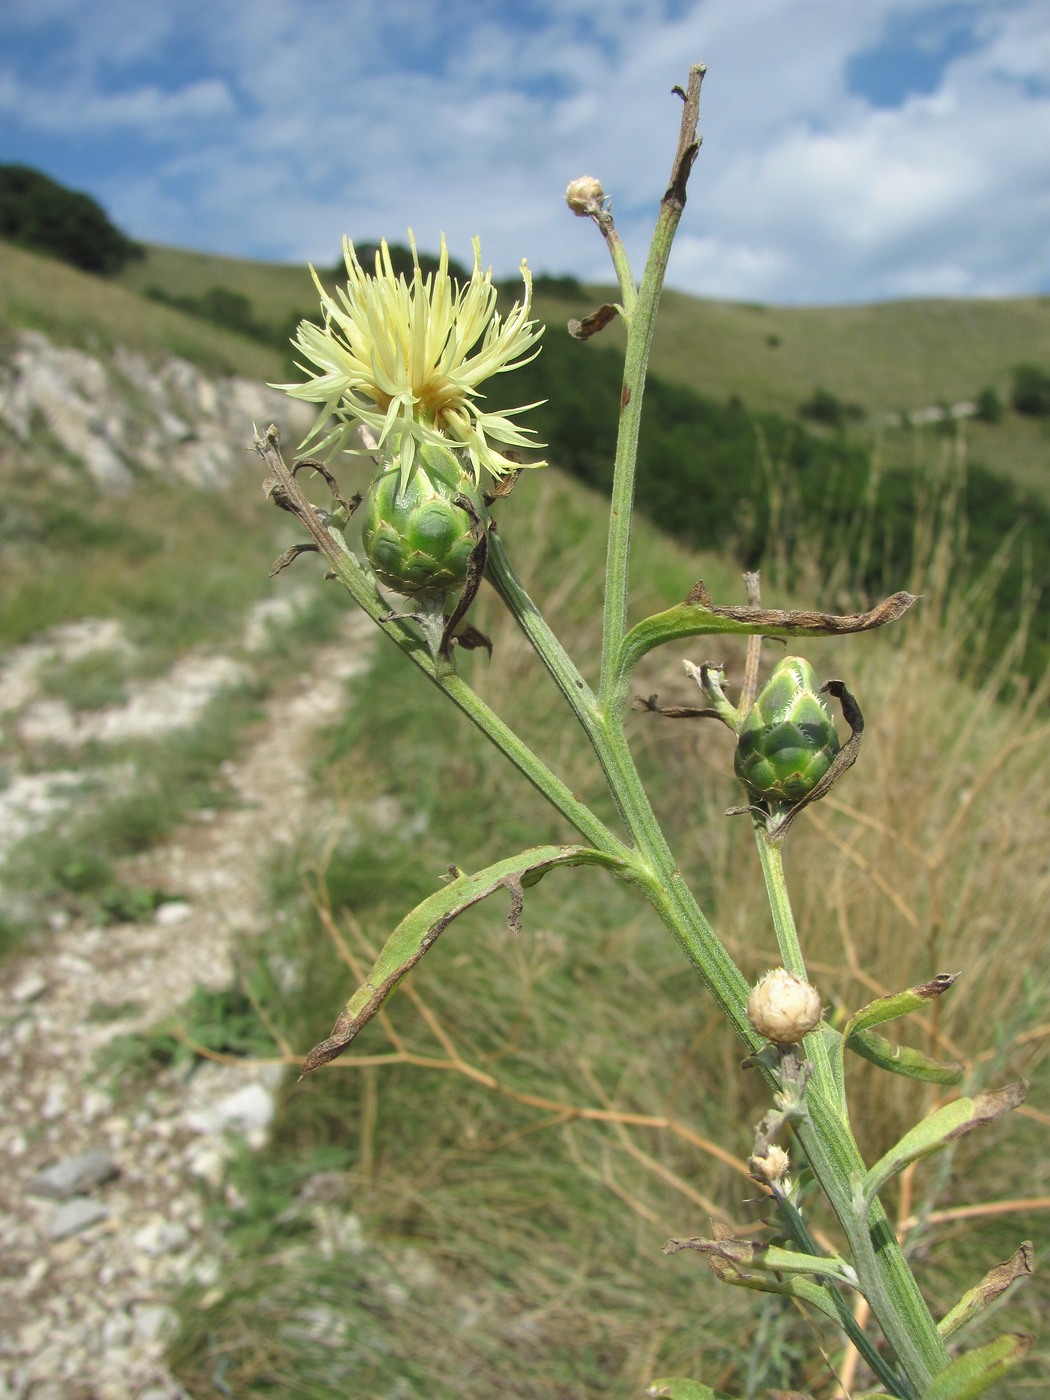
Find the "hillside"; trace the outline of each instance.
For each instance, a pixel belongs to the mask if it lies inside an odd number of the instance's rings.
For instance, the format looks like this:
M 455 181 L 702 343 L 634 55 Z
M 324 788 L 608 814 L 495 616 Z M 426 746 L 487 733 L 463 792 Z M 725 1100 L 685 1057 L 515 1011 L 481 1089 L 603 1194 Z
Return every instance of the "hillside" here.
M 856 431 L 865 439 L 876 431 L 888 465 L 911 464 L 915 455 L 915 434 L 886 426 L 887 417 L 972 400 L 989 385 L 1008 401 L 1012 366 L 1026 361 L 1050 367 L 1050 297 L 974 300 L 930 299 L 845 307 L 776 307 L 698 299 L 674 292 L 665 294 L 651 364 L 655 374 L 717 399 L 739 396 L 749 408 L 792 415 L 819 387 L 868 415 Z M 245 261 L 150 245 L 145 260 L 129 265 L 120 275 L 120 284 L 139 291 L 158 286 L 173 294 L 200 296 L 221 285 L 248 298 L 260 322 L 285 327 L 293 317 L 315 315 L 314 289 L 304 269 Z M 970 457 L 1050 499 L 1050 433 L 1045 420 L 1027 420 L 1009 412 L 999 425 L 967 424 Z M 596 287 L 583 300 L 536 295 L 537 316 L 555 329 L 614 295 L 611 287 Z M 620 345 L 619 329 L 613 324 L 594 344 Z
M 527 891 L 523 928 L 508 932 L 505 903 L 481 905 L 451 927 L 342 1061 L 299 1084 L 296 1071 L 397 919 L 454 865 L 470 870 L 529 843 L 566 840 L 566 824 L 304 557 L 271 580 L 270 561 L 298 537 L 292 519 L 264 500 L 249 425 L 276 415 L 294 444 L 302 419 L 262 382 L 282 377 L 282 351 L 98 280 L 0 246 L 0 940 L 2 1235 L 9 1265 L 0 1286 L 8 1333 L 0 1391 L 164 1397 L 344 1400 L 349 1392 L 413 1400 L 636 1400 L 656 1374 L 703 1374 L 725 1392 L 830 1394 L 840 1344 L 816 1314 L 724 1287 L 694 1258 L 661 1255 L 664 1240 L 715 1224 L 745 1236 L 760 1229 L 762 1205 L 745 1163 L 769 1099 L 683 956 L 632 888 L 597 871 L 559 872 Z M 839 791 L 802 815 L 791 835 L 789 872 L 810 967 L 833 1018 L 945 967 L 964 969 L 959 989 L 904 1032 L 934 1057 L 959 1059 L 976 1089 L 1024 1076 L 1031 1103 L 913 1174 L 893 1203 L 938 1316 L 1021 1240 L 1045 1234 L 1049 1041 L 1046 1024 L 1046 690 L 1010 691 L 1008 648 L 998 669 L 974 666 L 978 622 L 947 585 L 959 540 L 946 528 L 899 580 L 924 599 L 893 629 L 813 643 L 818 672 L 845 676 L 866 711 L 864 752 Z M 723 816 L 738 794 L 727 731 L 637 709 L 628 713 L 629 740 L 681 870 L 749 978 L 778 957 L 747 821 Z M 498 511 L 500 539 L 584 676 L 596 675 L 606 501 L 553 469 L 528 473 Z M 508 612 L 486 586 L 472 614 L 495 647 L 456 654 L 459 672 L 597 813 L 616 819 L 592 757 Z M 632 609 L 640 616 L 675 603 L 700 576 L 718 600 L 740 600 L 740 576 L 725 554 L 689 552 L 641 518 L 634 533 Z M 874 1162 L 931 1103 L 930 1090 L 856 1061 L 848 1070 L 865 1155 Z M 1004 1400 L 1022 1400 L 1047 1372 L 1048 1280 L 1040 1274 L 1007 1297 L 990 1326 L 1043 1334 Z M 696 704 L 681 656 L 705 657 L 710 639 L 654 650 L 634 675 L 633 694 Z M 806 559 L 765 575 L 766 603 L 838 606 L 849 590 Z M 296 290 L 266 269 L 240 264 L 256 316 L 284 314 Z M 744 666 L 740 638 L 710 647 L 736 683 Z M 834 1239 L 835 1221 L 807 1198 L 811 1227 Z M 217 261 L 205 259 L 193 295 L 207 294 Z

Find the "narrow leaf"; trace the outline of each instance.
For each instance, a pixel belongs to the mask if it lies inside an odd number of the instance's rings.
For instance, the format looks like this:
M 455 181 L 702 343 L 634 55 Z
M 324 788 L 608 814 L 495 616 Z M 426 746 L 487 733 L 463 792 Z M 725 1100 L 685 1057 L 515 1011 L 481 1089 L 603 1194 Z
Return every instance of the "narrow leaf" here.
M 863 1180 L 860 1195 L 865 1214 L 878 1192 L 887 1181 L 909 1164 L 984 1125 L 994 1121 L 1023 1102 L 1027 1094 L 1027 1085 L 1022 1081 L 1004 1088 L 957 1100 L 937 1110 L 910 1130 L 867 1173 Z
M 683 603 L 645 619 L 634 626 L 623 639 L 622 666 L 626 675 L 648 651 L 661 644 L 691 636 L 725 634 L 791 637 L 859 632 L 882 626 L 899 618 L 915 601 L 915 596 L 905 592 L 894 593 L 867 612 L 845 615 L 837 615 L 805 610 L 778 610 L 750 606 L 714 605 L 702 583 L 698 583 Z
M 878 998 L 861 1009 L 850 1019 L 843 1033 L 847 1041 L 857 1031 L 863 1030 L 909 1014 L 924 1007 L 948 990 L 955 982 L 960 974 L 949 974 L 943 973 L 936 976 L 927 983 L 903 991 Z
M 1004 1334 L 987 1344 L 958 1357 L 934 1377 L 922 1396 L 922 1400 L 976 1400 L 989 1392 L 990 1388 L 1025 1357 L 1035 1339 L 1021 1334 Z
M 918 1050 L 905 1046 L 896 1046 L 875 1032 L 860 1030 L 852 1033 L 846 1043 L 849 1049 L 859 1056 L 890 1072 L 926 1082 L 948 1085 L 960 1083 L 965 1073 L 964 1066 L 951 1062 L 936 1061 Z
M 815 1256 L 803 1252 L 741 1239 L 710 1240 L 691 1238 L 682 1240 L 672 1239 L 664 1247 L 664 1254 L 673 1254 L 690 1248 L 707 1256 L 710 1262 L 714 1259 L 722 1260 L 739 1269 L 752 1269 L 774 1273 L 779 1276 L 799 1274 L 812 1275 L 852 1287 L 858 1287 L 857 1276 L 852 1266 L 840 1256 Z
M 976 1316 L 1015 1282 L 1029 1276 L 1034 1270 L 1034 1254 L 1031 1242 L 1027 1241 L 1022 1244 L 1011 1258 L 993 1267 L 976 1286 L 966 1292 L 959 1301 L 940 1321 L 937 1328 L 942 1337 L 948 1337 Z
M 533 848 L 493 864 L 470 876 L 454 869 L 449 883 L 418 905 L 391 933 L 363 986 L 351 997 L 337 1020 L 330 1036 L 312 1049 L 302 1064 L 301 1077 L 336 1058 L 346 1049 L 364 1025 L 375 1015 L 406 973 L 418 963 L 448 925 L 463 912 L 503 887 L 512 900 L 508 921 L 513 929 L 519 926 L 524 889 L 558 865 L 600 864 L 612 869 L 623 869 L 623 862 L 596 850 L 575 846 L 546 846 Z

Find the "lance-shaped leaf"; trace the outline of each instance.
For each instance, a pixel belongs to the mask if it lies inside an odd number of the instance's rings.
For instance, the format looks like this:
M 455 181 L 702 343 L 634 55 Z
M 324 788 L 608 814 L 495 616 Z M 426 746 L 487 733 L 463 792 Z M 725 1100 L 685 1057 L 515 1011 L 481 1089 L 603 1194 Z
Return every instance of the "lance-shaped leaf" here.
M 896 1046 L 873 1031 L 853 1031 L 846 1043 L 849 1049 L 859 1056 L 890 1072 L 925 1082 L 947 1085 L 959 1084 L 964 1076 L 965 1068 L 957 1063 L 935 1060 L 918 1050 L 907 1046 Z
M 664 1254 L 672 1254 L 688 1249 L 704 1254 L 713 1268 L 715 1260 L 724 1261 L 735 1269 L 767 1271 L 778 1276 L 809 1275 L 855 1288 L 859 1287 L 856 1272 L 846 1260 L 838 1256 L 819 1256 L 747 1240 L 730 1238 L 711 1240 L 691 1238 L 682 1240 L 671 1240 L 664 1247 Z
M 1027 1278 L 1034 1270 L 1034 1258 L 1033 1247 L 1030 1241 L 1024 1241 L 1010 1259 L 994 1266 L 979 1283 L 965 1293 L 959 1301 L 938 1323 L 938 1330 L 942 1337 L 948 1337 L 986 1308 L 1015 1282 Z
M 596 863 L 615 870 L 624 870 L 624 862 L 596 850 L 577 846 L 545 846 L 533 848 L 491 865 L 470 876 L 452 868 L 450 882 L 421 903 L 392 931 L 363 986 L 352 996 L 335 1023 L 331 1035 L 311 1050 L 300 1068 L 302 1077 L 337 1057 L 347 1048 L 364 1025 L 375 1015 L 404 975 L 417 964 L 455 917 L 503 887 L 512 900 L 508 921 L 512 929 L 519 929 L 524 889 L 535 883 L 553 867 Z
M 851 1017 L 843 1032 L 846 1042 L 856 1032 L 905 1016 L 923 1008 L 947 991 L 955 982 L 960 974 L 950 974 L 942 973 L 927 982 L 900 992 L 881 997 L 863 1007 Z
M 1004 1334 L 987 1344 L 961 1355 L 935 1376 L 922 1395 L 921 1400 L 979 1400 L 1011 1369 L 1024 1359 L 1032 1344 L 1034 1338 L 1020 1334 Z
M 703 584 L 698 583 L 683 602 L 667 610 L 644 619 L 633 627 L 624 638 L 621 660 L 622 673 L 626 675 L 648 651 L 664 643 L 691 636 L 724 634 L 790 637 L 853 633 L 878 627 L 898 619 L 915 601 L 915 596 L 903 591 L 894 594 L 866 612 L 840 615 L 798 609 L 784 610 L 713 604 Z
M 903 1046 L 896 1047 L 869 1029 L 874 1026 L 905 1016 L 924 1007 L 948 990 L 958 978 L 957 974 L 939 974 L 926 983 L 879 998 L 860 1009 L 847 1023 L 840 1044 L 840 1055 L 846 1048 L 884 1069 L 897 1074 L 927 1082 L 949 1085 L 959 1083 L 964 1075 L 964 1067 L 950 1062 L 937 1061 L 917 1050 Z
M 990 1124 L 1025 1100 L 1028 1085 L 1021 1081 L 1000 1089 L 958 1099 L 937 1110 L 910 1130 L 868 1171 L 859 1184 L 857 1207 L 866 1215 L 874 1198 L 885 1183 L 911 1163 L 986 1124 Z
M 793 1298 L 811 1306 L 839 1325 L 843 1323 L 842 1310 L 836 1304 L 835 1294 L 822 1284 L 802 1275 L 795 1275 L 778 1278 L 774 1275 L 743 1269 L 720 1256 L 708 1256 L 708 1264 L 713 1274 L 723 1283 L 766 1293 L 774 1293 Z
M 710 1387 L 690 1379 L 682 1378 L 663 1378 L 652 1381 L 645 1391 L 646 1397 L 652 1397 L 656 1400 L 707 1400 L 719 1400 L 718 1394 Z

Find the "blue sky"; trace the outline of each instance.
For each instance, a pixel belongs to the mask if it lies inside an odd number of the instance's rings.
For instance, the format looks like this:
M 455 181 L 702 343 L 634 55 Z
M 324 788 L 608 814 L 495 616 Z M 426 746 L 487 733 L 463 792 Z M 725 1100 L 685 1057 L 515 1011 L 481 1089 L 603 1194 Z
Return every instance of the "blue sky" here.
M 601 178 L 631 255 L 640 268 L 674 146 L 680 104 L 669 93 L 697 60 L 708 64 L 701 113 L 702 148 L 669 272 L 669 285 L 701 295 L 783 303 L 840 303 L 925 295 L 1005 295 L 1050 291 L 1050 17 L 1045 0 L 444 0 L 212 0 L 205 5 L 144 0 L 0 0 L 0 161 L 28 163 L 97 198 L 132 236 L 211 251 L 287 262 L 335 262 L 341 237 L 403 241 L 409 225 L 425 249 L 445 230 L 454 256 L 469 262 L 473 233 L 498 276 L 513 275 L 522 257 L 535 269 L 609 281 L 605 247 L 593 226 L 568 214 L 561 195 L 570 178 L 586 173 Z

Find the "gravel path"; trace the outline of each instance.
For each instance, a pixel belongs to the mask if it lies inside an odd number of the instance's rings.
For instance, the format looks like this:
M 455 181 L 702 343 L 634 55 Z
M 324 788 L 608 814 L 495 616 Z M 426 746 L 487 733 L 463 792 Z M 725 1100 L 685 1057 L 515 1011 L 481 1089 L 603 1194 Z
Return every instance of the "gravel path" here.
M 159 907 L 154 922 L 91 928 L 72 926 L 41 938 L 41 947 L 0 963 L 0 1159 L 7 1164 L 0 1181 L 0 1400 L 173 1400 L 186 1394 L 164 1367 L 164 1351 L 176 1319 L 167 1301 L 174 1286 L 191 1277 L 206 1283 L 216 1276 L 215 1244 L 204 1238 L 200 1186 L 219 1182 L 231 1132 L 262 1145 L 273 1108 L 273 1073 L 205 1063 L 190 1076 L 162 1073 L 136 1101 L 113 1091 L 94 1065 L 110 1037 L 148 1028 L 180 1005 L 199 983 L 220 988 L 231 981 L 231 955 L 238 939 L 262 918 L 267 871 L 276 848 L 298 836 L 306 802 L 305 764 L 312 736 L 345 702 L 344 680 L 366 665 L 372 627 L 360 614 L 349 614 L 343 637 L 318 653 L 312 672 L 300 675 L 273 697 L 255 742 L 228 770 L 238 801 L 206 822 L 189 825 L 149 858 L 149 870 L 182 897 Z M 127 1019 L 98 1020 L 99 1006 L 129 1003 L 141 1009 Z

